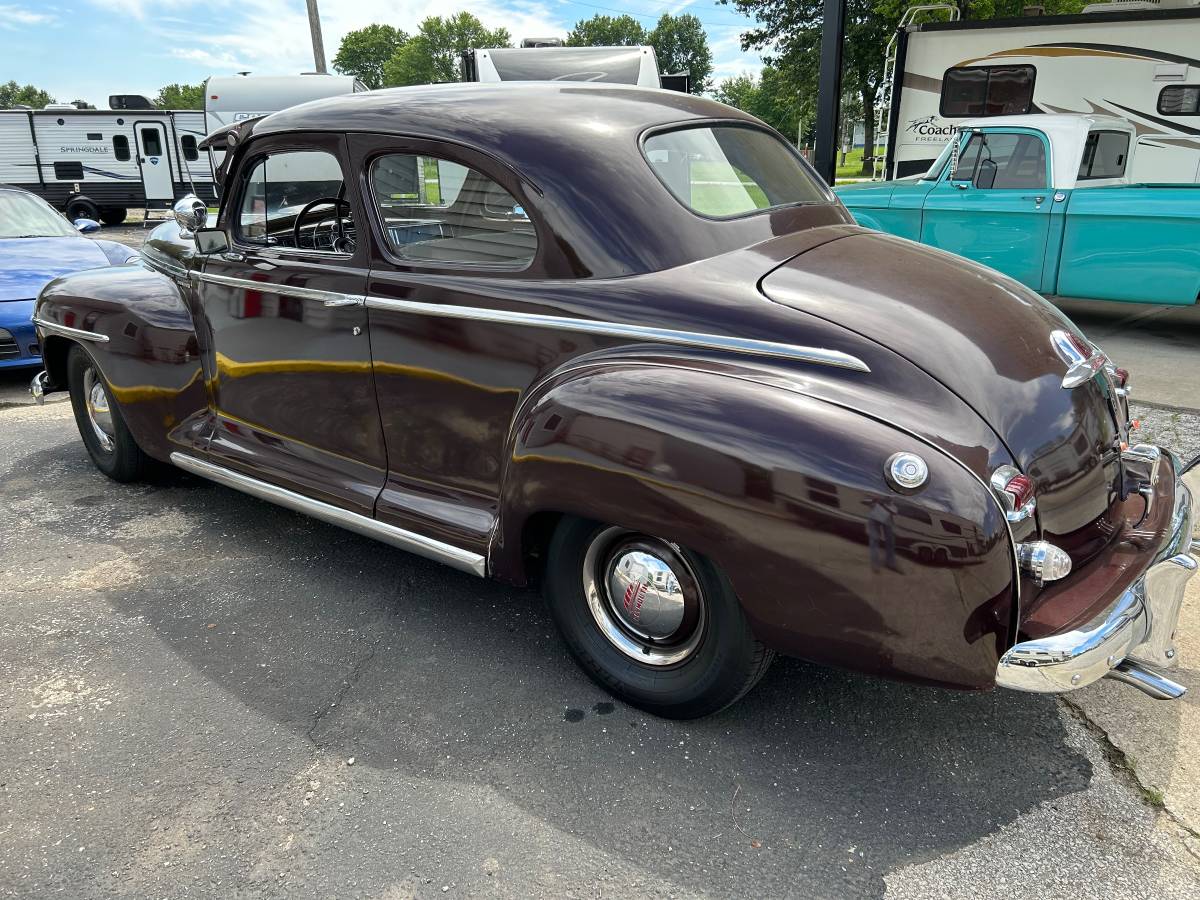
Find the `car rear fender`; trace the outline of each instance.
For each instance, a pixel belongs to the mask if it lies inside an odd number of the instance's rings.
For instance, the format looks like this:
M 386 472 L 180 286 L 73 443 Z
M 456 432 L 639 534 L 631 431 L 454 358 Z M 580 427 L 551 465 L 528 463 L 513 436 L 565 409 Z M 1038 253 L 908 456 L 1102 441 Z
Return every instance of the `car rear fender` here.
M 961 688 L 980 689 L 992 686 L 999 657 L 1011 643 L 1013 612 L 1011 549 L 1004 517 L 982 482 L 951 455 L 916 437 L 850 409 L 727 374 L 698 370 L 684 360 L 613 360 L 563 374 L 522 404 L 502 482 L 501 516 L 490 559 L 491 570 L 505 580 L 524 581 L 527 523 L 547 513 L 574 515 L 653 534 L 708 556 L 728 574 L 759 638 L 780 651 L 828 664 Z M 885 461 L 899 450 L 920 453 L 931 470 L 926 488 L 905 497 L 890 488 L 884 478 Z

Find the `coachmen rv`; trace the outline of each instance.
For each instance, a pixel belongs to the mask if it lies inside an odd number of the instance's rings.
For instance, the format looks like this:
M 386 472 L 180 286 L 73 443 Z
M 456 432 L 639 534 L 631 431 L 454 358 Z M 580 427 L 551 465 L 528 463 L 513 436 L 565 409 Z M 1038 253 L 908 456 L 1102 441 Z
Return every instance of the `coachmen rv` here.
M 97 219 L 109 225 L 124 221 L 127 208 L 168 208 L 178 196 L 191 191 L 210 203 L 216 199 L 212 170 L 207 158 L 199 154 L 198 145 L 205 135 L 202 111 L 168 111 L 156 109 L 145 98 L 114 94 L 108 110 L 81 110 L 69 105 L 55 105 L 42 110 L 0 110 L 0 181 L 34 192 L 71 217 Z
M 1192 181 L 1200 145 L 1200 0 L 1125 0 L 1088 6 L 1082 14 L 985 21 L 958 21 L 958 8 L 945 5 L 912 9 L 889 49 L 879 120 L 878 142 L 886 146 L 886 156 L 876 158 L 876 177 L 893 178 L 925 173 L 946 144 L 956 123 L 979 117 L 1035 113 L 1079 113 L 1113 115 L 1133 121 L 1138 134 L 1134 181 Z M 944 21 L 912 22 L 915 17 L 938 18 Z

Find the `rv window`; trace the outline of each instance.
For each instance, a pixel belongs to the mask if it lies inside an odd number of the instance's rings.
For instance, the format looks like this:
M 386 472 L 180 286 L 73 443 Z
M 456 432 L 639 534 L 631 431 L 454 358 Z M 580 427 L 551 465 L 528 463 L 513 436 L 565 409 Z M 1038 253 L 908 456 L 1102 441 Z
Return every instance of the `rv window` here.
M 198 160 L 199 156 L 196 138 L 191 135 L 184 135 L 181 139 L 181 145 L 184 157 L 187 161 L 193 161 Z
M 1089 134 L 1085 144 L 1077 180 L 1120 178 L 1124 175 L 1128 153 L 1130 136 L 1127 132 L 1111 131 L 1094 131 Z
M 343 204 L 336 205 L 331 201 L 345 196 L 342 173 L 336 158 L 324 151 L 287 151 L 258 160 L 244 184 L 237 233 L 242 242 L 281 247 L 351 253 L 354 245 L 354 234 L 349 208 Z M 298 230 L 296 219 L 308 207 Z M 308 206 L 321 198 L 331 202 Z
M 62 180 L 78 181 L 83 179 L 83 168 L 81 162 L 54 162 L 55 179 Z
M 1031 111 L 1036 70 L 1032 65 L 951 68 L 944 73 L 939 114 L 946 118 L 954 118 L 1025 114 Z
M 1162 89 L 1159 96 L 1157 109 L 1160 114 L 1169 115 L 1200 115 L 1200 85 L 1170 85 Z
M 390 154 L 377 159 L 371 169 L 372 194 L 391 250 L 399 258 L 450 266 L 491 266 L 522 269 L 534 259 L 538 240 L 531 221 L 519 201 L 498 184 L 474 169 L 444 159 L 406 154 Z
M 115 135 L 113 138 L 113 146 L 115 159 L 119 161 L 127 161 L 131 158 L 128 138 L 124 135 Z
M 155 157 L 160 157 L 163 155 L 159 129 L 155 128 L 149 127 L 140 129 L 140 138 L 142 151 L 146 156 Z

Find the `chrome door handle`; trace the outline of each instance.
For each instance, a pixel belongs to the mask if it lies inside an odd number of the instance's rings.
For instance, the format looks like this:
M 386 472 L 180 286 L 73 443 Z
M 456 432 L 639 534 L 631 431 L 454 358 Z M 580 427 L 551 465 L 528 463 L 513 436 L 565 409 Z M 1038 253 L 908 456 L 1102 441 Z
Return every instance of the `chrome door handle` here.
M 244 253 L 233 251 L 226 251 L 221 253 L 221 257 L 225 260 L 233 262 L 244 262 L 246 257 Z
M 1029 200 L 1033 200 L 1037 205 L 1041 205 L 1046 199 L 1044 195 L 1029 195 L 1027 196 L 1023 196 L 1022 199 Z
M 322 304 L 326 307 L 365 306 L 365 298 L 345 295 L 338 297 L 332 297 L 324 300 Z

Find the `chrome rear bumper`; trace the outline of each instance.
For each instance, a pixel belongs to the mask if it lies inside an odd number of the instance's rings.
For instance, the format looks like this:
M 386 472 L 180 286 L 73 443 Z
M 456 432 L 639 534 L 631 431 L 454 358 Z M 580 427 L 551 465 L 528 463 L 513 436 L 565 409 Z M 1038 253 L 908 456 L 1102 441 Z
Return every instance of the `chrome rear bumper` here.
M 1078 689 L 1107 676 L 1124 681 L 1159 699 L 1175 699 L 1183 695 L 1187 689 L 1148 667 L 1169 668 L 1178 664 L 1174 638 L 1185 586 L 1199 566 L 1191 553 L 1193 522 L 1193 494 L 1200 492 L 1200 456 L 1183 470 L 1176 464 L 1175 502 L 1168 536 L 1148 569 L 1102 614 L 1078 629 L 1016 644 L 1003 655 L 997 668 L 996 685 L 1017 690 L 1044 693 L 1064 692 Z

